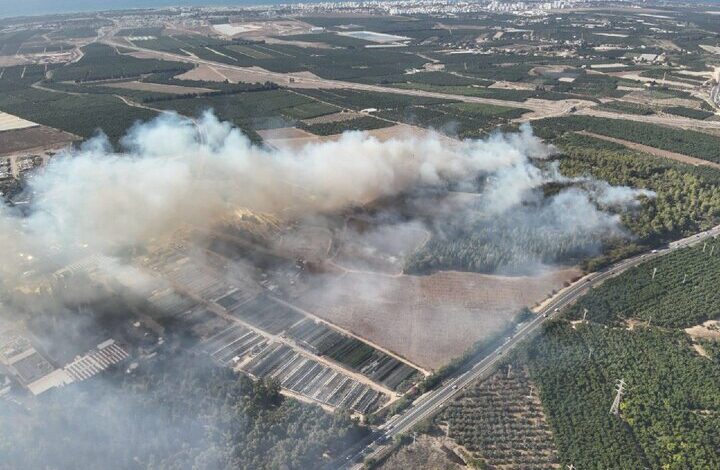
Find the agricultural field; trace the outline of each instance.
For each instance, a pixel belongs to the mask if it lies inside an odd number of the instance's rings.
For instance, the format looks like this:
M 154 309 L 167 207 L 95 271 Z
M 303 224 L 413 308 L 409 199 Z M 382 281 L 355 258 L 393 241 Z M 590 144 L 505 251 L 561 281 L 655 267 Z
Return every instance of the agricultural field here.
M 140 59 L 127 55 L 121 54 L 109 46 L 97 44 L 91 44 L 83 48 L 84 55 L 79 61 L 56 70 L 51 77 L 56 81 L 74 81 L 79 82 L 138 77 L 144 74 L 173 71 L 181 74 L 192 67 L 184 63 L 147 59 Z
M 542 120 L 534 124 L 535 132 L 546 138 L 555 138 L 565 133 L 584 130 L 599 134 L 623 139 L 661 149 L 679 153 L 714 162 L 720 162 L 720 139 L 708 134 L 695 131 L 678 129 L 646 123 L 616 119 L 605 119 L 589 116 L 572 116 L 574 117 L 550 118 Z
M 553 271 L 531 277 L 510 277 L 445 271 L 425 276 L 349 273 L 336 280 L 331 280 L 317 292 L 313 291 L 299 300 L 300 304 L 315 315 L 344 328 L 426 368 L 433 369 L 439 368 L 453 358 L 460 356 L 476 342 L 505 326 L 523 307 L 543 301 L 552 291 L 561 288 L 564 282 L 579 276 L 579 271 L 572 269 Z
M 435 422 L 445 426 L 449 436 L 470 453 L 475 466 L 506 469 L 537 469 L 560 468 L 550 429 L 538 395 L 537 388 L 530 378 L 524 364 L 510 363 L 501 367 L 490 377 L 476 383 L 455 400 L 439 415 L 435 418 Z
M 90 137 L 100 129 L 113 140 L 117 140 L 133 124 L 139 120 L 148 120 L 158 114 L 150 110 L 133 107 L 127 105 L 117 98 L 110 96 L 86 95 L 71 95 L 30 88 L 19 91 L 0 93 L 0 110 L 16 115 L 28 120 L 52 127 L 86 138 Z

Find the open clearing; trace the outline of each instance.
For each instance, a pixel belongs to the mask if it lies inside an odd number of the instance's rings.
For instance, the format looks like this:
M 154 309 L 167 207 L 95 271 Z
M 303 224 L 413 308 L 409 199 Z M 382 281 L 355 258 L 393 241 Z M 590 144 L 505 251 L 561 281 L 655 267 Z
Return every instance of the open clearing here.
M 522 308 L 542 301 L 554 290 L 561 288 L 564 283 L 580 275 L 579 270 L 567 268 L 532 277 L 513 277 L 457 272 L 440 272 L 428 276 L 388 275 L 373 273 L 347 273 L 343 276 L 329 279 L 322 287 L 299 299 L 299 303 L 319 317 L 338 325 L 426 368 L 437 368 L 463 353 L 477 341 L 497 331 Z
M 206 93 L 215 91 L 211 89 L 198 87 L 189 87 L 176 85 L 149 83 L 134 81 L 130 81 L 126 82 L 119 82 L 103 84 L 102 86 L 113 88 L 127 89 L 160 93 L 175 94 Z
M 58 149 L 80 139 L 69 133 L 45 126 L 36 126 L 19 129 L 16 129 L 0 132 L 0 155 L 8 155 L 22 151 L 32 151 L 50 149 Z
M 705 322 L 701 325 L 697 325 L 690 328 L 685 329 L 685 332 L 694 338 L 700 338 L 709 339 L 720 340 L 720 321 L 716 320 L 710 320 Z
M 10 114 L 0 111 L 0 132 L 4 131 L 27 128 L 30 127 L 37 126 L 38 124 L 32 122 Z
M 257 131 L 265 143 L 276 148 L 289 148 L 298 149 L 305 145 L 337 140 L 342 134 L 323 136 L 318 136 L 297 128 L 292 127 L 290 128 L 283 128 Z M 367 134 L 382 141 L 398 138 L 417 136 L 430 131 L 413 126 L 404 124 L 398 124 L 384 128 L 362 131 Z
M 182 80 L 199 80 L 221 82 L 228 81 L 234 83 L 244 82 L 245 83 L 262 83 L 270 81 L 291 88 L 340 88 L 342 84 L 335 84 L 329 81 L 323 81 L 315 75 L 309 72 L 301 72 L 280 74 L 268 71 L 260 67 L 239 67 L 229 68 L 220 65 L 213 67 L 203 64 L 191 70 L 175 77 Z M 278 75 L 283 75 L 286 79 L 278 80 Z

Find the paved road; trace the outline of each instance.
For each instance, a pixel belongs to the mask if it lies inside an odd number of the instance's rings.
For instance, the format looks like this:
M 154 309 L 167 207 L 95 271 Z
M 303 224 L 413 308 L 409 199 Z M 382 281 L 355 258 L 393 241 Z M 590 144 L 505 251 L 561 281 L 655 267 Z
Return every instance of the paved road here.
M 366 440 L 341 456 L 340 461 L 335 468 L 342 469 L 352 468 L 357 469 L 362 467 L 356 462 L 364 458 L 377 458 L 390 449 L 385 443 L 389 443 L 393 437 L 411 430 L 416 424 L 433 415 L 451 399 L 476 380 L 491 373 L 505 354 L 540 328 L 543 323 L 559 315 L 563 309 L 574 302 L 586 292 L 589 287 L 596 286 L 605 280 L 657 257 L 663 256 L 681 248 L 700 243 L 711 237 L 720 236 L 720 225 L 707 231 L 670 243 L 667 248 L 659 249 L 621 261 L 601 271 L 589 274 L 558 293 L 538 311 L 538 315 L 529 322 L 524 324 L 498 348 L 477 362 L 459 371 L 445 381 L 441 387 L 418 398 L 412 407 L 388 421 Z
M 616 113 L 596 109 L 592 101 L 577 99 L 556 100 L 530 99 L 523 101 L 514 101 L 410 89 L 393 88 L 384 86 L 343 81 L 310 76 L 295 77 L 295 82 L 289 83 L 289 74 L 268 71 L 263 69 L 240 66 L 174 53 L 140 47 L 130 42 L 114 37 L 116 29 L 111 29 L 98 36 L 98 41 L 113 46 L 150 54 L 157 58 L 209 66 L 215 69 L 233 70 L 257 76 L 257 81 L 262 82 L 270 80 L 287 87 L 306 88 L 310 87 L 325 88 L 343 88 L 363 91 L 400 94 L 413 96 L 437 98 L 470 103 L 489 104 L 499 106 L 528 109 L 533 112 L 515 120 L 519 122 L 529 119 L 533 120 L 550 117 L 562 116 L 575 113 L 607 118 L 649 122 L 683 128 L 697 128 L 720 129 L 720 122 L 696 120 L 677 116 L 667 117 Z

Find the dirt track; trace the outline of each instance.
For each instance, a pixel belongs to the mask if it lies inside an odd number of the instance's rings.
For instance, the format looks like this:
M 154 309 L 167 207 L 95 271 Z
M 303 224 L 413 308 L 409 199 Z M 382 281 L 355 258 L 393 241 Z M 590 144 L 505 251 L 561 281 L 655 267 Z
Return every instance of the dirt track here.
M 585 131 L 578 131 L 577 134 L 585 135 L 607 141 L 616 143 L 638 151 L 656 156 L 675 160 L 679 162 L 696 166 L 707 166 L 720 169 L 720 164 L 674 152 L 668 151 L 645 145 L 621 139 L 606 136 Z

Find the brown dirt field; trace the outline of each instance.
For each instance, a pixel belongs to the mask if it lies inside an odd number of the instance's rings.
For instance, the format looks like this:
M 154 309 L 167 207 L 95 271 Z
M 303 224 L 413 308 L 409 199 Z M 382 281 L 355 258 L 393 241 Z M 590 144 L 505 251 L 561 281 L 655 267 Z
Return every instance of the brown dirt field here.
M 23 151 L 29 152 L 60 148 L 80 139 L 79 137 L 69 133 L 45 126 L 37 126 L 21 129 L 11 130 L 0 132 L 0 155 L 8 155 Z
M 328 141 L 333 141 L 339 139 L 341 135 L 319 136 L 315 135 L 297 128 L 282 128 L 278 129 L 266 130 L 257 131 L 266 144 L 278 148 L 287 148 L 298 149 L 307 144 L 318 143 Z M 416 127 L 404 124 L 398 124 L 386 128 L 364 131 L 369 135 L 378 139 L 384 141 L 394 138 L 399 138 L 412 136 L 416 136 L 430 131 Z M 448 142 L 452 142 L 452 139 L 447 138 Z
M 182 80 L 212 81 L 219 82 L 226 80 L 226 77 L 212 67 L 205 65 L 201 65 L 189 71 L 173 77 Z
M 215 91 L 211 89 L 198 87 L 190 87 L 166 84 L 148 83 L 133 81 L 126 82 L 109 83 L 101 85 L 106 87 L 115 88 L 153 92 L 160 93 L 176 94 L 201 93 L 206 93 Z
M 707 166 L 720 169 L 720 164 L 713 162 L 677 153 L 656 148 L 645 145 L 624 140 L 601 135 L 585 131 L 579 131 L 576 133 L 623 145 L 631 149 L 650 154 L 654 156 L 662 157 L 670 159 L 695 166 Z
M 443 447 L 448 440 L 444 438 L 425 435 L 420 435 L 415 442 L 400 448 L 377 468 L 381 470 L 396 470 L 417 469 L 424 468 L 436 470 L 457 470 L 467 468 L 467 466 L 459 463 L 463 461 L 458 457 L 450 457 L 451 450 L 446 446 L 444 451 Z
M 522 308 L 544 300 L 554 290 L 561 288 L 563 283 L 580 275 L 580 270 L 568 268 L 544 273 L 533 277 L 511 277 L 459 272 L 440 272 L 428 276 L 388 275 L 373 273 L 349 273 L 331 278 L 318 289 L 303 296 L 298 303 L 316 315 L 394 352 L 423 367 L 436 369 L 462 354 L 476 342 L 498 330 Z

